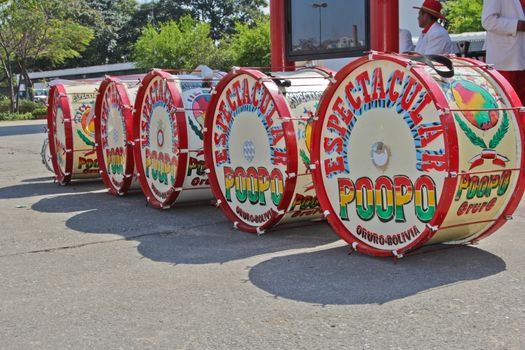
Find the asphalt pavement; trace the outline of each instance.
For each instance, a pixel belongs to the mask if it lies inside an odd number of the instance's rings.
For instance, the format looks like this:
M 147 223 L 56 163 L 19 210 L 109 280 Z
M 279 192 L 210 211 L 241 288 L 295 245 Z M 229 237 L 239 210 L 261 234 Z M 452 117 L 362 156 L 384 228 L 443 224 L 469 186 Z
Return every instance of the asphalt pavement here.
M 40 149 L 44 138 L 42 121 L 0 123 L 0 349 L 525 349 L 525 248 L 524 205 L 520 206 L 511 221 L 495 234 L 476 245 L 410 256 L 395 264 L 392 259 L 348 253 L 348 248 L 326 223 L 278 230 L 261 236 L 236 231 L 220 210 L 207 204 L 187 206 L 161 211 L 148 207 L 142 194 L 136 193 L 117 198 L 107 194 L 100 180 L 77 182 L 59 187 L 41 162 Z

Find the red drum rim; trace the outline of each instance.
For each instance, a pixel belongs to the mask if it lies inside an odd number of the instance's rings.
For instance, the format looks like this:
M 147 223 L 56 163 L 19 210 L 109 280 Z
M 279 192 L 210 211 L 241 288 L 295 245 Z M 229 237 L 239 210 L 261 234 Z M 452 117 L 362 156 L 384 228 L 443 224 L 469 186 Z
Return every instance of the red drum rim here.
M 104 184 L 110 193 L 114 195 L 121 195 L 127 192 L 133 180 L 134 164 L 134 155 L 133 148 L 129 142 L 130 137 L 133 133 L 133 123 L 127 121 L 133 119 L 133 112 L 128 95 L 125 88 L 124 84 L 114 77 L 106 77 L 101 83 L 97 95 L 95 106 L 95 134 L 97 157 L 99 164 L 100 173 Z M 116 187 L 109 177 L 107 168 L 104 159 L 101 130 L 101 118 L 102 106 L 106 92 L 111 84 L 114 84 L 120 100 L 122 104 L 122 111 L 125 121 L 127 138 L 126 149 L 126 157 L 125 174 L 122 182 L 122 186 Z
M 523 143 L 525 140 L 524 122 L 525 114 L 522 110 L 514 112 L 519 116 L 516 119 L 520 133 L 521 140 L 522 154 L 519 175 L 514 189 L 514 193 L 499 217 L 494 222 L 483 234 L 469 241 L 469 243 L 476 242 L 489 236 L 494 233 L 509 220 L 508 218 L 515 212 L 522 198 L 525 188 L 525 172 L 523 168 L 525 164 L 525 146 Z M 514 89 L 502 75 L 494 68 L 487 66 L 479 67 L 479 62 L 469 58 L 455 58 L 456 60 L 460 60 L 477 66 L 481 69 L 498 84 L 499 84 L 504 94 L 513 106 L 523 106 L 522 102 L 519 98 Z
M 205 161 L 208 172 L 208 178 L 212 192 L 216 198 L 217 202 L 229 220 L 233 222 L 236 228 L 249 233 L 259 233 L 276 224 L 281 220 L 292 199 L 297 180 L 296 177 L 292 177 L 286 176 L 283 191 L 283 196 L 277 208 L 278 212 L 273 215 L 266 223 L 260 226 L 249 225 L 243 222 L 228 205 L 225 197 L 220 188 L 215 170 L 215 163 L 213 159 L 212 146 L 212 135 L 214 115 L 221 93 L 232 80 L 240 75 L 244 74 L 252 77 L 260 82 L 268 91 L 275 105 L 277 113 L 283 120 L 284 137 L 287 149 L 291 154 L 297 154 L 297 145 L 294 132 L 293 127 L 286 119 L 292 115 L 282 94 L 276 93 L 274 89 L 269 89 L 267 84 L 271 84 L 275 85 L 271 77 L 257 70 L 246 68 L 233 69 L 220 80 L 212 94 L 206 113 L 205 126 L 206 131 L 204 138 Z M 286 170 L 287 174 L 297 173 L 298 163 L 297 158 L 292 157 L 288 159 Z
M 66 184 L 70 182 L 72 177 L 73 159 L 73 145 L 71 112 L 69 103 L 65 88 L 62 84 L 52 85 L 49 92 L 47 116 L 48 133 L 50 142 L 49 143 L 52 161 L 52 163 L 56 181 L 61 184 Z M 69 152 L 66 151 L 65 159 L 65 174 L 61 169 L 58 163 L 55 146 L 56 136 L 54 126 L 56 123 L 56 117 L 54 114 L 54 106 L 58 103 L 61 105 L 65 123 L 64 123 L 66 143 L 65 147 Z M 55 94 L 57 94 L 59 99 L 55 102 Z
M 445 110 L 448 106 L 448 101 L 437 83 L 425 72 L 423 68 L 407 58 L 386 54 L 374 53 L 360 58 L 341 69 L 335 76 L 335 83 L 331 82 L 325 91 L 319 103 L 318 118 L 315 122 L 312 133 L 312 148 L 311 152 L 312 162 L 316 165 L 312 172 L 312 176 L 318 199 L 328 221 L 337 234 L 358 251 L 366 254 L 378 256 L 396 256 L 419 247 L 432 238 L 436 231 L 432 228 L 437 227 L 444 221 L 448 209 L 451 205 L 454 197 L 454 190 L 458 181 L 457 177 L 447 176 L 444 181 L 443 188 L 434 217 L 426 226 L 425 230 L 421 234 L 418 239 L 399 250 L 395 251 L 375 248 L 356 238 L 336 217 L 337 213 L 331 205 L 326 192 L 320 167 L 321 144 L 320 140 L 322 131 L 320 127 L 323 123 L 331 99 L 340 85 L 351 72 L 362 65 L 377 58 L 393 62 L 406 68 L 419 79 L 420 83 L 424 86 L 432 97 L 437 109 Z M 446 112 L 439 117 L 444 128 L 445 149 L 449 155 L 447 168 L 449 173 L 458 172 L 459 165 L 458 142 L 453 121 L 450 112 Z
M 171 188 L 173 191 L 168 195 L 164 201 L 159 201 L 154 195 L 146 180 L 143 161 L 141 151 L 140 134 L 141 112 L 146 91 L 153 79 L 160 77 L 166 81 L 167 88 L 173 99 L 174 104 L 179 111 L 175 113 L 176 121 L 178 125 L 179 135 L 179 149 L 188 149 L 188 137 L 187 132 L 186 117 L 182 98 L 178 88 L 175 83 L 174 76 L 165 71 L 156 69 L 147 74 L 143 79 L 136 97 L 133 116 L 133 140 L 134 144 L 133 151 L 136 169 L 139 175 L 139 181 L 143 192 L 147 198 L 150 205 L 156 208 L 167 209 L 174 203 L 181 192 L 187 170 L 188 154 L 180 151 L 178 155 L 180 168 L 177 169 L 177 173 L 174 184 Z

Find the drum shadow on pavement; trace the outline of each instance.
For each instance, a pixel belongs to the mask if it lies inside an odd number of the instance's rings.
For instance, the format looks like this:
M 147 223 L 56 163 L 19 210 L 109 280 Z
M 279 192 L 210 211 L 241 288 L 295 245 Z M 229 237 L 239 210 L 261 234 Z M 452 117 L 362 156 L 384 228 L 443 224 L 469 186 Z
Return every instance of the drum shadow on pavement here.
M 32 209 L 40 212 L 53 213 L 81 212 L 66 220 L 66 226 L 75 231 L 92 234 L 117 234 L 128 240 L 139 241 L 138 251 L 141 255 L 155 261 L 177 264 L 197 264 L 222 263 L 268 253 L 292 249 L 312 247 L 333 242 L 339 239 L 326 223 L 317 224 L 303 228 L 290 228 L 260 236 L 233 230 L 231 223 L 220 210 L 206 203 L 178 207 L 163 211 L 146 206 L 144 196 L 140 193 L 133 194 L 118 198 L 104 192 L 60 196 L 43 199 L 33 205 Z
M 32 183 L 27 180 L 23 180 L 24 183 L 16 185 L 0 188 L 0 199 L 17 199 L 45 195 L 66 194 L 78 192 L 85 192 L 99 190 L 104 188 L 100 180 L 92 180 L 78 181 L 65 186 L 62 186 L 53 182 L 53 178 L 51 177 L 44 181 L 34 182 Z
M 307 253 L 276 257 L 258 264 L 250 270 L 249 279 L 256 286 L 275 296 L 304 302 L 327 305 L 381 304 L 452 284 L 479 279 L 494 275 L 506 269 L 506 264 L 502 259 L 486 251 L 470 246 L 464 246 L 451 249 L 405 257 L 396 264 L 389 258 L 378 258 L 356 253 L 348 256 L 348 246 Z

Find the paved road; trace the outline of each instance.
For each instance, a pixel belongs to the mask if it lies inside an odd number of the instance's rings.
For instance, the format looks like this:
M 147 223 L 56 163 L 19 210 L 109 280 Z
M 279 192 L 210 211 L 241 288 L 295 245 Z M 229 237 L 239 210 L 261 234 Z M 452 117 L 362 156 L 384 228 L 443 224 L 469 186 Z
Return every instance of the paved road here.
M 196 206 L 160 211 L 147 207 L 140 193 L 118 198 L 107 195 L 99 182 L 76 183 L 65 187 L 57 186 L 39 160 L 43 122 L 0 123 L 0 348 L 7 349 L 414 349 L 525 349 L 525 261 L 524 206 L 520 207 L 513 220 L 498 233 L 474 247 L 465 247 L 409 257 L 395 264 L 390 260 L 356 254 L 348 256 L 346 247 L 326 224 L 275 232 L 259 237 L 235 231 L 219 210 L 209 206 Z

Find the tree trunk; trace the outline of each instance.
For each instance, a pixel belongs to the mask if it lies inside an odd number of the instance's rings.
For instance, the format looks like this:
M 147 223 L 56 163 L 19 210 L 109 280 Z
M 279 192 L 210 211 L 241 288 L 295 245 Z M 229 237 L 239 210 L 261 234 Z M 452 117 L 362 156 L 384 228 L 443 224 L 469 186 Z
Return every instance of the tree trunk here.
M 14 86 L 12 78 L 12 69 L 10 60 L 8 57 L 7 61 L 1 60 L 0 60 L 2 64 L 2 68 L 4 72 L 7 81 L 9 93 L 10 103 L 10 111 L 12 114 L 15 110 L 15 93 Z

